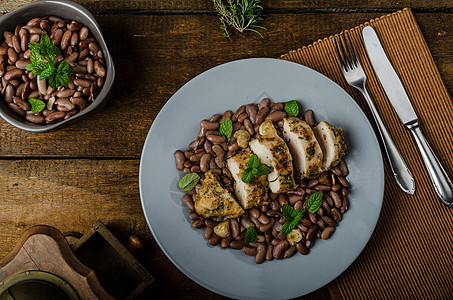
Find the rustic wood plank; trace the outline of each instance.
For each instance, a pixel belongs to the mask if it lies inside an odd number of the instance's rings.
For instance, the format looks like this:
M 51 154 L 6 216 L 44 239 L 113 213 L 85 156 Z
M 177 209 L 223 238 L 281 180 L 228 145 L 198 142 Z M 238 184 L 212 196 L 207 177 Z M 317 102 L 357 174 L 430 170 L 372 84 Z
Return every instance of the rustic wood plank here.
M 91 116 L 81 122 L 52 133 L 40 134 L 26 133 L 0 120 L 0 157 L 115 157 L 138 158 L 148 131 L 154 119 L 161 108 L 174 92 L 193 77 L 210 68 L 225 62 L 248 57 L 278 57 L 284 53 L 381 15 L 377 13 L 363 14 L 303 14 L 270 14 L 263 23 L 269 30 L 263 31 L 264 39 L 253 33 L 235 34 L 231 41 L 221 36 L 215 16 L 205 15 L 101 15 L 97 16 L 113 56 L 117 72 L 117 77 L 106 107 L 99 113 Z M 417 14 L 416 18 L 426 39 L 449 92 L 453 91 L 453 57 L 448 49 L 453 49 L 453 37 L 451 33 L 453 14 L 436 14 Z
M 353 12 L 380 11 L 388 11 L 410 7 L 413 9 L 423 11 L 447 11 L 453 9 L 453 3 L 449 0 L 426 1 L 422 0 L 404 0 L 396 2 L 392 0 L 372 1 L 351 0 L 347 1 L 337 0 L 328 0 L 320 1 L 312 0 L 308 1 L 292 0 L 281 0 L 277 1 L 269 0 L 263 0 L 261 4 L 268 11 L 295 11 L 328 10 L 332 12 L 346 11 Z M 158 0 L 105 0 L 101 1 L 93 0 L 75 0 L 88 9 L 96 13 L 114 11 L 130 11 L 135 10 L 143 12 L 164 11 L 178 11 L 209 12 L 214 13 L 212 1 L 208 0 L 170 0 L 166 1 Z M 36 0 L 2 0 L 0 7 L 0 12 L 7 12 L 27 4 Z
M 145 247 L 138 257 L 145 268 L 155 277 L 156 281 L 145 291 L 143 299 L 149 299 L 149 295 L 159 294 L 183 298 L 188 295 L 210 299 L 220 299 L 224 298 L 203 288 L 192 281 L 171 264 L 152 237 L 142 212 L 138 189 L 138 172 L 139 160 L 74 160 L 0 160 L 0 236 L 0 260 L 10 252 L 21 236 L 31 226 L 40 224 L 53 226 L 63 232 L 72 231 L 83 233 L 87 231 L 98 218 L 108 227 L 122 243 L 126 245 L 130 235 L 136 235 L 144 241 Z M 325 287 L 311 294 L 304 299 L 328 299 L 328 293 Z

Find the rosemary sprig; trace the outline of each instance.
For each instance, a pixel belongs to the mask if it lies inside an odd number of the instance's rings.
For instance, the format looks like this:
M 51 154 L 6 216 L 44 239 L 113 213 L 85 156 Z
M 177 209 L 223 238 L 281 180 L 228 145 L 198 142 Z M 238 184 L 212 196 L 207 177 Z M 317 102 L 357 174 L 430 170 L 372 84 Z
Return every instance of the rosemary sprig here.
M 242 33 L 245 31 L 253 31 L 263 37 L 261 33 L 256 29 L 261 29 L 265 30 L 267 29 L 257 24 L 263 20 L 260 14 L 263 9 L 259 4 L 261 0 L 213 0 L 214 6 L 218 13 L 221 24 L 220 29 L 224 31 L 224 36 L 230 38 L 230 32 L 228 29 L 230 26 Z

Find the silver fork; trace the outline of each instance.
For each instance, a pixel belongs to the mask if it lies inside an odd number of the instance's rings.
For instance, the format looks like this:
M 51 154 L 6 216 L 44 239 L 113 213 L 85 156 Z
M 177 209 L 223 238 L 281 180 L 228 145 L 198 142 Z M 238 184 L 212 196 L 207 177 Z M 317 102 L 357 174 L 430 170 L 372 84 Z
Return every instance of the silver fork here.
M 374 119 L 377 125 L 378 131 L 381 138 L 383 147 L 387 156 L 388 162 L 395 179 L 400 188 L 405 192 L 411 195 L 415 193 L 415 182 L 410 171 L 387 130 L 366 89 L 366 76 L 360 63 L 357 56 L 348 33 L 347 32 L 337 37 L 334 38 L 335 47 L 341 69 L 348 84 L 360 91 L 366 100 L 371 110 Z

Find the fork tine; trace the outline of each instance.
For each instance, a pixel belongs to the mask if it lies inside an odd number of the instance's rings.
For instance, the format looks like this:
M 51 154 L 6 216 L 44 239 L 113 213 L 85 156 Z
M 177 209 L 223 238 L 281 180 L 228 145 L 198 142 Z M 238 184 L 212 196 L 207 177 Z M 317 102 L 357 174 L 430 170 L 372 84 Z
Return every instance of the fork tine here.
M 340 53 L 339 47 L 337 41 L 337 37 L 334 37 L 334 42 L 335 48 L 339 62 L 340 62 L 340 66 L 341 68 L 345 69 L 345 64 Z
M 350 54 L 351 54 L 351 59 L 356 67 L 360 66 L 359 65 L 358 57 L 356 53 L 349 35 L 348 32 L 345 32 L 345 36 L 348 38 L 349 44 L 348 51 L 351 50 L 352 50 Z M 344 36 L 344 38 L 346 42 L 346 38 Z M 346 44 L 348 44 L 347 42 Z
M 345 68 L 346 71 L 352 70 L 352 66 L 353 67 L 350 61 L 350 57 L 346 54 L 344 46 L 343 47 L 344 41 L 342 41 L 342 34 L 340 34 L 339 37 L 339 44 L 341 53 L 342 53 L 345 64 L 344 68 Z

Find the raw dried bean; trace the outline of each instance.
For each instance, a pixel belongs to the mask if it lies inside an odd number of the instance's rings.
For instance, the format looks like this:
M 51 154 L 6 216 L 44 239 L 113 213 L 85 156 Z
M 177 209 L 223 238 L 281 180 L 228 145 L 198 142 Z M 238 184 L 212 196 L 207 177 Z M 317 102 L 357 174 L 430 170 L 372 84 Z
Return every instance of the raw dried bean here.
M 204 235 L 206 239 L 210 239 L 213 233 L 213 228 L 209 227 L 206 227 L 204 234 Z
M 273 249 L 273 255 L 274 259 L 281 259 L 283 255 L 284 251 L 285 251 L 288 249 L 289 245 L 288 241 L 284 240 L 282 240 L 276 244 Z
M 282 120 L 287 116 L 286 113 L 287 112 L 281 111 L 273 111 L 275 112 L 271 112 L 265 119 L 266 120 L 270 120 L 275 123 L 276 123 Z
M 257 252 L 254 259 L 256 264 L 260 264 L 265 261 L 266 255 L 266 247 L 265 245 L 260 243 L 257 247 Z
M 184 162 L 183 167 L 188 168 L 189 168 L 194 164 L 189 160 L 188 160 Z
M 340 176 L 338 177 L 337 178 L 337 179 L 342 186 L 346 188 L 346 189 L 350 187 L 350 185 L 346 178 L 342 177 L 344 176 Z
M 297 251 L 296 247 L 295 246 L 291 246 L 284 252 L 283 256 L 284 260 L 286 258 L 288 258 L 294 255 Z
M 13 103 L 9 103 L 8 106 L 17 114 L 22 117 L 25 117 L 26 116 L 26 112 L 20 108 L 20 107 Z
M 106 73 L 105 69 L 97 59 L 94 63 L 94 69 L 96 73 L 97 74 L 101 77 L 105 77 Z
M 230 248 L 235 249 L 241 249 L 245 246 L 245 242 L 242 240 L 233 240 L 232 242 L 231 240 L 230 246 L 229 244 Z
M 337 176 L 343 176 L 343 175 L 339 167 L 337 166 L 332 168 L 331 169 L 332 173 L 336 175 Z
M 335 232 L 335 227 L 326 227 L 322 232 L 321 237 L 324 241 L 325 240 L 329 239 L 334 232 Z
M 45 118 L 42 116 L 37 115 L 33 114 L 27 114 L 25 117 L 26 120 L 32 123 L 39 124 L 43 123 L 45 122 Z
M 213 233 L 211 237 L 208 241 L 208 242 L 211 246 L 215 246 L 219 244 L 220 243 L 222 238 L 215 233 Z
M 256 115 L 256 124 L 259 125 L 262 123 L 269 113 L 270 110 L 269 109 L 267 106 L 265 106 L 261 108 Z
M 329 217 L 325 215 L 321 217 L 324 221 L 326 223 L 330 226 L 334 227 L 338 225 L 337 224 L 334 220 Z
M 5 42 L 0 48 L 0 55 L 7 55 L 8 48 L 9 48 L 7 44 Z
M 184 165 L 185 159 L 183 152 L 179 150 L 176 150 L 174 154 L 176 165 L 177 170 L 183 171 L 182 170 L 184 169 Z
M 205 120 L 204 120 L 200 122 L 200 126 L 207 130 L 215 130 L 219 129 L 219 123 L 217 122 L 213 122 Z
M 316 224 L 317 224 L 319 228 L 324 228 L 325 226 L 325 224 L 323 220 L 321 219 L 323 218 L 319 218 Z
M 255 132 L 254 133 L 254 128 L 251 121 L 249 119 L 245 119 L 244 122 L 244 126 L 245 128 L 251 136 L 253 136 Z
M 233 239 L 233 237 L 229 236 L 227 237 L 223 237 L 221 240 L 220 244 L 221 248 L 228 248 Z
M 84 49 L 88 48 L 89 43 L 90 43 L 94 41 L 94 38 L 88 38 L 85 40 L 83 40 L 79 42 L 79 49 Z
M 308 231 L 306 236 L 306 240 L 310 240 L 314 238 L 317 230 L 318 229 L 318 225 L 315 224 L 311 226 Z
M 305 255 L 309 254 L 309 249 L 305 247 L 302 243 L 298 243 L 297 245 L 296 243 L 296 248 L 299 253 L 303 255 Z
M 83 50 L 79 52 L 79 56 L 78 58 L 79 60 L 83 60 L 90 55 L 90 53 L 89 49 L 83 49 Z M 94 68 L 94 65 L 93 66 Z
M 247 255 L 250 256 L 255 256 L 257 252 L 257 248 L 256 248 L 249 246 L 245 246 L 242 248 L 242 252 Z
M 330 194 L 329 194 L 333 201 L 336 208 L 341 208 L 342 204 L 341 198 L 340 197 L 336 192 L 332 191 L 331 190 Z
M 339 222 L 343 219 L 342 218 L 340 211 L 336 208 L 335 207 L 331 209 L 331 213 L 332 217 L 334 220 L 334 221 L 338 223 Z
M 266 256 L 266 260 L 268 261 L 272 261 L 273 259 L 273 247 L 275 247 L 271 244 L 270 243 L 267 247 Z
M 309 110 L 306 110 L 304 116 L 305 120 L 309 126 L 313 127 L 317 124 L 316 123 L 313 112 L 311 109 L 307 109 Z

